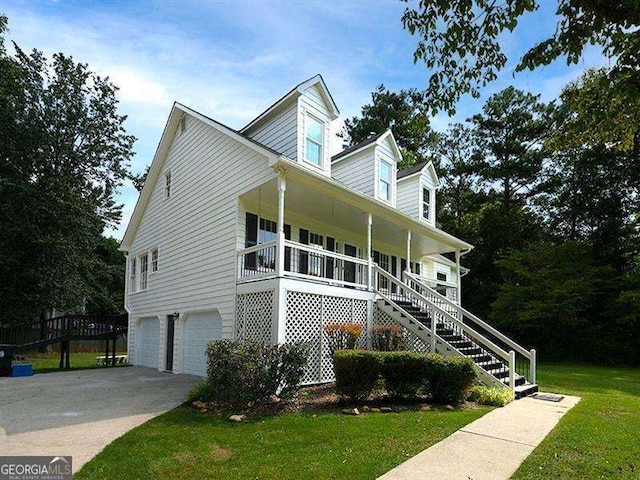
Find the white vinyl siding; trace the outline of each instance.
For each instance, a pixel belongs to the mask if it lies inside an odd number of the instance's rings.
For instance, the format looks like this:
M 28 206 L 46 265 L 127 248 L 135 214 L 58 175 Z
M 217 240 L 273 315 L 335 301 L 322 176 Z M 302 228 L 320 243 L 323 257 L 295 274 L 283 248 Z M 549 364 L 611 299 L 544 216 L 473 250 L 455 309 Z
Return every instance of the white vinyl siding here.
M 420 180 L 419 175 L 406 179 L 400 179 L 397 183 L 397 197 L 396 208 L 406 214 L 414 218 L 419 218 L 420 214 L 419 196 Z
M 172 170 L 174 178 L 179 177 L 184 189 L 168 203 L 164 202 L 164 184 L 162 176 L 154 187 L 131 246 L 131 251 L 139 254 L 162 239 L 162 266 L 153 277 L 153 286 L 143 294 L 130 296 L 127 300 L 129 308 L 136 317 L 172 313 L 218 309 L 222 318 L 222 338 L 232 338 L 235 313 L 236 261 L 236 231 L 240 222 L 238 218 L 238 196 L 275 177 L 265 157 L 198 120 L 190 118 L 189 129 L 172 140 L 163 168 Z
M 292 100 L 288 105 L 284 106 L 282 110 L 274 115 L 264 122 L 252 128 L 245 132 L 246 135 L 282 154 L 294 160 L 297 160 L 297 102 Z
M 374 198 L 375 190 L 374 153 L 375 149 L 373 145 L 371 147 L 337 162 L 332 165 L 332 177 L 350 187 Z

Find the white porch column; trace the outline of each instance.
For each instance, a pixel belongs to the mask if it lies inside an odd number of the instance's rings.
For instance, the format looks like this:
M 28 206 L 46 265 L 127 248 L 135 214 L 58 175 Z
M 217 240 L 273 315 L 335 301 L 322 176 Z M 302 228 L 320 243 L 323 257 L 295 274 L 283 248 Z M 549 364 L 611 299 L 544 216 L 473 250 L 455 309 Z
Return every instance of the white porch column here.
M 373 270 L 372 245 L 372 214 L 368 212 L 367 221 L 367 248 L 368 270 L 368 287 L 369 291 L 373 291 L 374 287 Z
M 278 211 L 277 226 L 276 249 L 276 273 L 277 277 L 284 277 L 285 253 L 284 240 L 285 242 L 284 225 L 285 201 L 286 181 L 283 170 L 278 172 Z
M 405 270 L 410 273 L 410 269 L 411 247 L 411 231 L 407 229 L 406 248 L 406 266 Z
M 459 306 L 462 306 L 462 292 L 460 264 L 460 259 L 461 255 L 460 250 L 456 250 L 455 254 L 456 266 L 456 279 L 457 291 L 456 296 L 457 296 L 456 300 Z

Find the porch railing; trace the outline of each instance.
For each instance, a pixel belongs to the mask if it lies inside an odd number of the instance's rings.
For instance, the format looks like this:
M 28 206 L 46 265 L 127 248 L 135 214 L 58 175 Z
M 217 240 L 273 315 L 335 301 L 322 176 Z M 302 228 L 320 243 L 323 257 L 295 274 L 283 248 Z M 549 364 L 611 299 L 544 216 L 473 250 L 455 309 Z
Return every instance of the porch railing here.
M 363 259 L 321 249 L 289 240 L 284 241 L 284 275 L 288 277 L 300 278 L 310 281 L 357 288 L 368 288 L 368 261 Z M 244 282 L 277 277 L 277 245 L 275 240 L 238 251 L 238 282 Z

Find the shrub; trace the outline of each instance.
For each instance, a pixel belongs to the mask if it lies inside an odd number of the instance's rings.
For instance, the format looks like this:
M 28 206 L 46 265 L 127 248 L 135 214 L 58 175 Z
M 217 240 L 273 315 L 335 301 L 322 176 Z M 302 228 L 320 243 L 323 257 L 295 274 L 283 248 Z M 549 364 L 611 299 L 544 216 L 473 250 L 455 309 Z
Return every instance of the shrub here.
M 372 343 L 373 341 L 373 348 L 378 351 L 398 351 L 406 349 L 407 339 L 407 330 L 400 326 L 390 325 L 377 325 L 373 327 Z
M 329 341 L 329 346 L 332 353 L 339 350 L 350 349 L 355 349 L 358 338 L 362 335 L 364 329 L 361 325 L 353 323 L 340 324 L 338 323 L 333 323 L 325 326 L 324 329 Z
M 187 401 L 190 403 L 197 401 L 209 401 L 213 395 L 211 384 L 207 380 L 203 380 L 192 388 L 191 388 L 187 394 Z
M 452 356 L 444 357 L 436 353 L 427 353 L 428 361 L 428 367 L 427 378 L 429 383 L 429 387 L 433 400 L 438 403 L 447 403 L 455 404 L 463 401 L 467 393 L 475 383 L 476 379 L 476 374 L 474 364 L 470 358 L 464 357 L 454 357 Z
M 353 401 L 361 400 L 369 396 L 377 385 L 380 375 L 382 363 L 380 355 L 376 352 L 359 350 L 338 350 L 333 355 L 333 362 L 336 381 L 336 390 L 338 394 Z
M 474 386 L 469 393 L 468 399 L 483 405 L 502 407 L 514 400 L 514 393 L 510 388 L 481 386 Z
M 237 405 L 263 401 L 276 394 L 285 399 L 295 396 L 307 362 L 309 347 L 305 344 L 269 345 L 249 340 L 232 341 L 222 340 L 209 342 L 207 349 L 208 382 L 211 391 L 205 391 L 211 396 L 206 400 L 233 405 Z
M 382 375 L 387 392 L 391 395 L 396 396 L 415 396 L 418 392 L 425 384 L 429 370 L 428 357 L 421 353 L 406 351 L 399 352 L 382 352 L 379 354 L 382 360 Z

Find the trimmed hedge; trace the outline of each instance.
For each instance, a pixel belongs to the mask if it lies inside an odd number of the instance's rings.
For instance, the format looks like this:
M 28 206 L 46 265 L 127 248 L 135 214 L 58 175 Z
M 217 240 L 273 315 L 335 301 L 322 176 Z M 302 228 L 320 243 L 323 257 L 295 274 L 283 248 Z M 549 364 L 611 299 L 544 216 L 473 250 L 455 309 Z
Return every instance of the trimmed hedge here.
M 430 363 L 426 356 L 417 352 L 407 351 L 390 351 L 388 352 L 376 352 L 382 362 L 382 368 L 381 373 L 385 387 L 388 393 L 393 396 L 415 396 L 421 388 L 425 385 Z
M 361 350 L 338 350 L 333 355 L 333 363 L 336 380 L 336 392 L 342 396 L 354 400 L 360 400 L 369 396 L 377 386 L 379 381 L 381 366 L 381 358 L 373 352 Z
M 468 397 L 469 401 L 474 401 L 481 405 L 485 405 L 501 407 L 506 405 L 514 400 L 514 394 L 511 388 L 482 386 L 475 386 L 470 390 Z
M 475 383 L 477 377 L 472 360 L 465 357 L 444 357 L 438 354 L 422 354 L 415 352 L 386 352 L 355 350 L 341 350 L 334 353 L 333 360 L 337 393 L 353 401 L 361 400 L 369 396 L 377 386 L 382 385 L 391 396 L 414 396 L 421 392 L 429 393 L 436 403 L 459 403 L 463 401 L 467 393 Z
M 232 341 L 221 340 L 210 342 L 207 347 L 207 376 L 206 385 L 200 385 L 190 393 L 190 398 L 200 397 L 201 400 L 233 405 L 239 405 L 264 401 L 272 395 L 277 395 L 284 400 L 296 395 L 306 366 L 309 348 L 307 344 L 291 344 L 271 345 L 249 340 Z

